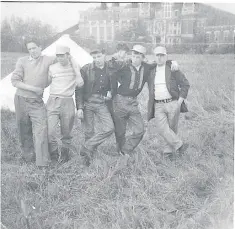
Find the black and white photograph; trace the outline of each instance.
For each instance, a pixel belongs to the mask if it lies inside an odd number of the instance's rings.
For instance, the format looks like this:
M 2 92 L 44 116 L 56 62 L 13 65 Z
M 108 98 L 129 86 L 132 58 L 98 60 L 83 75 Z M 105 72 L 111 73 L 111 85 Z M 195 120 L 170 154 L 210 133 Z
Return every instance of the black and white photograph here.
M 1 229 L 234 229 L 234 123 L 235 29 L 235 3 L 185 2 L 115 2 L 71 1 L 1 1 L 1 70 L 0 93 L 1 119 Z

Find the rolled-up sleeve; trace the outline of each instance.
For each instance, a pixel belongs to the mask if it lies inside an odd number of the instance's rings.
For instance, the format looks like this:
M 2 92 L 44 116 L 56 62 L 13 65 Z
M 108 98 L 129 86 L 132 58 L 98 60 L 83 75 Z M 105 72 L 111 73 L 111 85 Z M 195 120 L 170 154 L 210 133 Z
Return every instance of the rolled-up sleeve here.
M 11 82 L 14 87 L 18 87 L 17 86 L 18 83 L 23 81 L 24 74 L 24 70 L 22 61 L 23 60 L 19 59 L 16 64 L 15 70 L 13 72 L 11 78 Z

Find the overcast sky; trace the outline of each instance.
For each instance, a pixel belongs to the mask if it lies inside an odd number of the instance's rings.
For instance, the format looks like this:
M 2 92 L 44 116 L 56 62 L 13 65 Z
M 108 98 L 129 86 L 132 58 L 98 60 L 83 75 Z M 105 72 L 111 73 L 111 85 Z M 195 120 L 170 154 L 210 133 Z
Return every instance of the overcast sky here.
M 50 24 L 58 29 L 58 32 L 62 31 L 74 25 L 78 22 L 79 18 L 79 11 L 85 10 L 91 7 L 95 7 L 101 3 L 64 3 L 60 2 L 48 3 L 42 2 L 38 3 L 34 2 L 35 3 L 25 2 L 1 2 L 1 20 L 7 17 L 11 17 L 12 15 L 19 16 L 23 18 L 29 17 L 41 20 L 43 22 Z M 203 2 L 205 3 L 224 10 L 235 14 L 235 3 L 213 3 Z

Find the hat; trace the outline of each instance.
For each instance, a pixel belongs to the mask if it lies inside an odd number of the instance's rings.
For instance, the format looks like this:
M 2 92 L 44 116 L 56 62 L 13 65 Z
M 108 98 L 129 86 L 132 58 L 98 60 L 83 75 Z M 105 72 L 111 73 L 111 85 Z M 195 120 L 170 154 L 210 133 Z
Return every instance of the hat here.
M 167 54 L 166 49 L 166 48 L 162 46 L 159 46 L 154 49 L 154 53 L 155 55 L 159 54 L 163 54 L 166 55 Z
M 106 51 L 104 49 L 100 47 L 97 47 L 93 49 L 90 51 L 90 54 L 100 53 L 104 53 Z
M 57 45 L 56 48 L 56 55 L 59 54 L 65 54 L 70 52 L 70 48 L 66 46 L 61 45 Z
M 146 48 L 144 46 L 140 45 L 134 45 L 134 47 L 130 50 L 133 51 L 134 51 L 145 55 L 146 53 Z

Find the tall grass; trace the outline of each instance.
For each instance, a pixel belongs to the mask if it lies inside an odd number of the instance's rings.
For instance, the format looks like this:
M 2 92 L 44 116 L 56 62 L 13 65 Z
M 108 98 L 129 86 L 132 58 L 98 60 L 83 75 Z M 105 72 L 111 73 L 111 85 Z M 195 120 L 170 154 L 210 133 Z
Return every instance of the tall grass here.
M 26 222 L 21 207 L 22 199 L 29 208 L 29 224 L 32 229 L 69 229 L 74 228 L 125 229 L 129 228 L 178 229 L 228 229 L 233 228 L 233 127 L 234 108 L 233 99 L 235 65 L 233 57 L 228 55 L 211 56 L 189 55 L 175 55 L 170 57 L 178 61 L 182 70 L 190 81 L 191 86 L 187 102 L 190 112 L 186 114 L 182 114 L 180 119 L 179 134 L 190 145 L 186 153 L 174 162 L 161 160 L 160 156 L 162 139 L 156 134 L 154 120 L 145 124 L 148 129 L 143 140 L 133 155 L 127 168 L 113 175 L 107 176 L 109 166 L 115 163 L 118 157 L 114 152 L 114 140 L 113 136 L 100 147 L 95 161 L 90 168 L 83 168 L 78 153 L 74 152 L 71 161 L 59 167 L 51 168 L 47 173 L 37 169 L 34 164 L 27 165 L 21 162 L 16 127 L 13 114 L 7 111 L 2 111 L 2 223 L 10 229 L 19 229 L 26 228 Z M 78 151 L 83 139 L 80 123 L 77 119 L 73 133 L 74 137 L 73 142 Z M 139 98 L 139 105 L 143 115 L 146 119 L 146 111 L 147 89 L 145 88 Z

